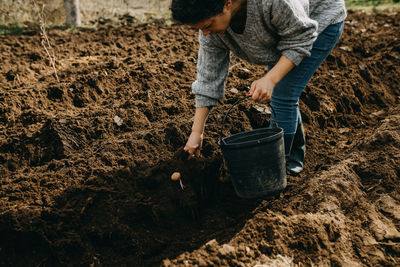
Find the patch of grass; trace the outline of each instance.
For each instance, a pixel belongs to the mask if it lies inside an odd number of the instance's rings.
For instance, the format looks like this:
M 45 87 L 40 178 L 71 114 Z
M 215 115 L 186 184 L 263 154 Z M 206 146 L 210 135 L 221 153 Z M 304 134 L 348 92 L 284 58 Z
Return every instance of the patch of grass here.
M 358 10 L 363 11 L 370 15 L 372 15 L 375 13 L 395 14 L 399 12 L 400 12 L 400 4 L 398 3 L 382 3 L 375 5 L 369 4 L 371 5 L 367 5 L 366 6 L 365 1 L 359 2 L 353 1 L 353 2 L 349 4 L 346 1 L 346 6 L 348 10 L 353 10 L 357 11 Z
M 400 2 L 389 1 L 381 0 L 347 0 L 346 3 L 346 7 L 351 8 L 374 8 L 372 7 L 389 8 L 393 8 L 400 7 Z
M 18 23 L 13 23 L 15 24 L 5 25 L 0 25 L 0 35 L 17 35 L 27 33 L 35 33 L 40 31 L 40 26 L 35 24 L 29 23 L 23 24 L 25 25 L 21 25 Z M 55 25 L 50 25 L 46 26 L 46 30 L 58 29 L 61 30 L 67 30 L 71 32 L 71 33 L 75 33 L 79 32 L 79 29 L 73 28 L 69 28 L 68 26 L 64 25 L 57 25 L 53 24 Z
M 17 35 L 21 34 L 28 29 L 24 26 L 20 26 L 19 23 L 14 23 L 10 25 L 0 25 L 0 35 Z

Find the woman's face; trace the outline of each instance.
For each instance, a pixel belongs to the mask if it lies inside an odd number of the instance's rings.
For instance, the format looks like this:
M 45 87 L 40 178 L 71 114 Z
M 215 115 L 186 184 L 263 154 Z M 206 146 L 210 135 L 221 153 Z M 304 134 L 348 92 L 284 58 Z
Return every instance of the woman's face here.
M 228 0 L 223 9 L 222 13 L 192 25 L 194 28 L 199 29 L 201 30 L 204 36 L 211 34 L 219 33 L 220 34 L 225 32 L 229 25 L 231 18 L 231 13 L 232 1 Z

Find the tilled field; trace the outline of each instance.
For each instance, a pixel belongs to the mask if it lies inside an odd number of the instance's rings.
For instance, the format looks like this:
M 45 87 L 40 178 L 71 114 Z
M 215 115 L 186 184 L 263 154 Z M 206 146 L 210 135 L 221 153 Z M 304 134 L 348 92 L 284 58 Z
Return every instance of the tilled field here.
M 21 35 L 0 37 L 0 223 L 0 266 L 44 266 L 67 265 L 100 266 L 172 266 L 253 266 L 257 264 L 336 266 L 394 266 L 400 264 L 400 15 L 380 14 L 369 15 L 350 11 L 341 41 L 314 76 L 301 98 L 301 107 L 308 142 L 305 170 L 299 177 L 288 176 L 288 186 L 280 195 L 266 199 L 245 200 L 236 197 L 225 169 L 217 142 L 220 138 L 221 118 L 231 104 L 244 95 L 252 81 L 264 73 L 265 68 L 250 65 L 233 57 L 224 103 L 212 110 L 207 126 L 202 159 L 187 161 L 181 151 L 190 132 L 194 101 L 189 88 L 196 75 L 197 32 L 185 26 L 166 26 L 161 23 L 133 25 L 126 21 L 121 26 L 107 25 L 97 30 L 82 30 L 76 33 L 52 29 L 48 34 L 55 51 L 56 65 L 60 82 L 56 80 L 38 33 L 31 32 Z M 234 110 L 227 126 L 223 131 L 223 136 L 268 125 L 268 117 L 249 100 L 243 102 Z M 180 170 L 185 190 L 170 180 L 170 174 Z

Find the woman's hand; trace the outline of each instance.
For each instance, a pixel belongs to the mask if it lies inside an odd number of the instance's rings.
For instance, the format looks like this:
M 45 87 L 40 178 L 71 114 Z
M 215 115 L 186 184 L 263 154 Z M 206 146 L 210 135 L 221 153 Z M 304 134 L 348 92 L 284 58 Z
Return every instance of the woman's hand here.
M 265 104 L 269 102 L 270 102 L 271 97 L 274 89 L 276 85 L 269 77 L 268 75 L 267 75 L 253 82 L 251 86 L 250 90 L 247 95 L 251 95 L 253 100 L 259 103 Z
M 259 103 L 266 103 L 270 101 L 274 89 L 277 84 L 296 66 L 290 59 L 283 55 L 282 55 L 278 62 L 270 69 L 264 77 L 253 82 L 249 91 L 248 94 L 252 96 L 252 99 Z
M 201 147 L 202 149 L 203 134 L 199 132 L 192 131 L 191 135 L 190 135 L 188 140 L 184 148 L 185 151 L 189 153 L 189 158 L 187 159 L 190 159 L 194 157 L 200 157 Z
M 188 159 L 190 159 L 194 157 L 200 157 L 200 153 L 202 146 L 204 128 L 209 112 L 209 107 L 197 107 L 196 110 L 192 127 L 192 132 L 188 139 L 188 140 L 183 150 L 189 153 L 189 155 Z

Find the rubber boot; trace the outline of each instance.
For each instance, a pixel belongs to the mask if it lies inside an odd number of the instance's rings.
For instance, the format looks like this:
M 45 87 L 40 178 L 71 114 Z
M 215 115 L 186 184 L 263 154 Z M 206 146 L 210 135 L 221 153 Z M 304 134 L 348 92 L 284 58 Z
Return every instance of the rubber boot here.
M 297 128 L 296 132 L 293 139 L 293 143 L 290 152 L 289 156 L 287 160 L 286 167 L 290 174 L 294 175 L 298 175 L 303 169 L 303 164 L 305 155 L 306 147 L 305 139 L 304 128 L 302 123 L 300 123 Z
M 294 138 L 295 135 L 293 134 L 284 134 L 284 140 L 285 152 L 285 156 L 288 161 L 288 157 L 289 158 L 291 151 L 292 145 Z

